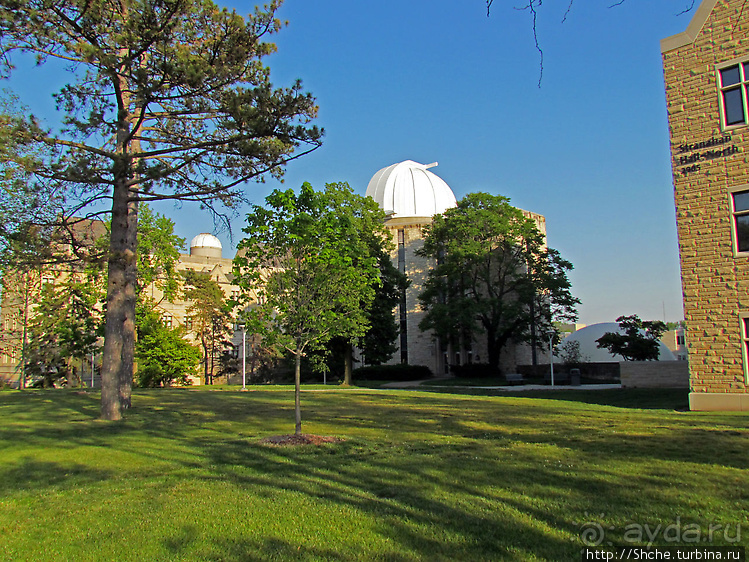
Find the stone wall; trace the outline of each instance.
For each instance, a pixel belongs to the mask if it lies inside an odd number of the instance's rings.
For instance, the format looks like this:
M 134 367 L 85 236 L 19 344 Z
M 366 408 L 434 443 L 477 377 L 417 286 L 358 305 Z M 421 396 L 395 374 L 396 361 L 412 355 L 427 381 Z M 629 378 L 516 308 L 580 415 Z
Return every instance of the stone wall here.
M 693 395 L 705 394 L 748 393 L 742 353 L 741 315 L 749 313 L 749 259 L 734 254 L 732 236 L 731 190 L 749 184 L 749 135 L 746 127 L 722 129 L 716 66 L 749 55 L 749 20 L 739 17 L 745 0 L 703 0 L 687 32 L 662 41 L 663 63 L 671 142 L 672 162 L 689 356 L 691 386 Z
M 626 361 L 619 363 L 621 384 L 623 388 L 689 388 L 689 372 L 688 363 L 683 361 L 646 361 L 640 362 Z

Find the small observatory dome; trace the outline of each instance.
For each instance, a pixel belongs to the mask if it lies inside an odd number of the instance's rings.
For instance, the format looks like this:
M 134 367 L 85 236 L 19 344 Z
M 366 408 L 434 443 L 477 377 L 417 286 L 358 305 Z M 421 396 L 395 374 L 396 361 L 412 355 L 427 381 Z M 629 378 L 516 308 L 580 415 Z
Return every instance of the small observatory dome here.
M 451 189 L 446 182 L 427 169 L 437 165 L 437 163 L 426 165 L 409 160 L 380 169 L 371 179 L 366 190 L 366 196 L 372 197 L 391 218 L 410 217 L 431 217 L 436 214 L 440 214 L 449 208 L 456 207 L 456 199 Z
M 587 326 L 571 334 L 561 342 L 563 344 L 569 341 L 578 341 L 580 344 L 580 352 L 592 362 L 620 362 L 624 360 L 619 354 L 612 354 L 606 349 L 598 348 L 596 340 L 608 332 L 617 333 L 622 333 L 618 323 L 614 322 L 612 323 L 600 323 Z M 659 361 L 674 361 L 677 359 L 669 348 L 663 343 L 659 341 Z
M 193 238 L 190 244 L 190 256 L 201 256 L 217 258 L 222 258 L 222 245 L 219 239 L 213 235 L 208 233 L 201 233 Z

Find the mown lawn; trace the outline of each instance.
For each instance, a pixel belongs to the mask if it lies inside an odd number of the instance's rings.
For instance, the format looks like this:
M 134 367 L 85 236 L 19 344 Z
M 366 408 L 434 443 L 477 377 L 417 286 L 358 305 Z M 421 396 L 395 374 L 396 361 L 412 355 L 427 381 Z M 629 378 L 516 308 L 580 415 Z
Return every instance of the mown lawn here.
M 303 393 L 304 432 L 345 437 L 345 442 L 314 447 L 274 447 L 260 444 L 259 438 L 293 431 L 293 394 L 289 388 L 271 387 L 246 392 L 174 389 L 135 392 L 133 408 L 121 424 L 97 421 L 99 395 L 64 391 L 0 392 L 0 560 L 579 560 L 584 537 L 602 544 L 647 544 L 646 524 L 657 545 L 691 544 L 696 537 L 703 545 L 749 544 L 749 431 L 745 414 L 690 413 L 676 409 L 686 404 L 686 393 L 610 391 L 593 395 L 579 390 L 530 396 L 473 396 L 415 391 L 332 389 Z M 638 527 L 644 541 L 635 543 Z

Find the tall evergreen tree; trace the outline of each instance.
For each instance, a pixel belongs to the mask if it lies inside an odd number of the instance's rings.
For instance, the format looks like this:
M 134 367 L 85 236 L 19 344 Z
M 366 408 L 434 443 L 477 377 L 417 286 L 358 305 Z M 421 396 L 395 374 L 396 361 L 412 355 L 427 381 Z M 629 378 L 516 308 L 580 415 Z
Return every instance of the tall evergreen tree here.
M 137 220 L 139 203 L 158 200 L 195 201 L 223 216 L 222 205 L 233 206 L 247 181 L 282 175 L 285 163 L 320 146 L 321 130 L 309 125 L 317 110 L 313 98 L 303 92 L 298 82 L 289 88 L 274 89 L 262 60 L 276 48 L 265 39 L 282 27 L 275 14 L 281 0 L 274 0 L 245 18 L 205 0 L 1 0 L 0 5 L 0 75 L 12 72 L 15 51 L 34 54 L 38 64 L 68 64 L 70 81 L 55 95 L 63 128 L 58 132 L 44 127 L 34 116 L 13 118 L 13 129 L 25 143 L 35 143 L 45 148 L 30 170 L 30 190 L 51 189 L 59 198 L 58 224 L 95 207 L 97 213 L 105 201 L 112 207 L 102 385 L 102 418 L 118 420 L 130 403 L 133 369 L 137 275 Z

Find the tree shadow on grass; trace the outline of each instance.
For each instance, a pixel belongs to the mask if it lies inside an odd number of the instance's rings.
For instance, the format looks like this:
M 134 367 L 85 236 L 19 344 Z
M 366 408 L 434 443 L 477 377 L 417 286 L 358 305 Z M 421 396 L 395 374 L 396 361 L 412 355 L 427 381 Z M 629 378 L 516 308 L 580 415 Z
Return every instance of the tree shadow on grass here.
M 25 457 L 17 462 L 6 465 L 0 465 L 0 496 L 20 491 L 40 491 L 47 488 L 62 486 L 83 486 L 108 479 L 112 476 L 108 471 L 100 470 L 78 463 L 71 463 L 40 461 L 30 457 Z
M 164 545 L 167 551 L 178 559 L 191 558 L 195 557 L 201 560 L 229 562 L 280 561 L 318 561 L 322 560 L 337 561 L 347 561 L 352 559 L 351 554 L 339 553 L 334 549 L 321 546 L 317 547 L 293 543 L 278 537 L 270 537 L 262 540 L 248 539 L 218 539 L 211 541 L 210 545 L 194 545 L 195 537 L 198 531 L 191 527 L 185 527 L 178 536 L 169 538 L 164 541 Z M 396 554 L 387 554 L 380 558 L 396 562 L 413 559 L 402 557 Z
M 248 395 L 221 393 L 193 398 L 176 392 L 141 400 L 123 424 L 72 424 L 67 428 L 27 425 L 0 429 L 0 438 L 37 439 L 35 446 L 98 445 L 140 455 L 144 464 L 162 463 L 192 479 L 231 484 L 271 509 L 276 495 L 289 492 L 311 499 L 303 505 L 339 504 L 367 516 L 384 547 L 371 558 L 441 560 L 453 559 L 554 560 L 579 558 L 578 523 L 586 522 L 585 512 L 603 512 L 624 518 L 640 512 L 647 520 L 672 522 L 674 513 L 684 517 L 701 509 L 690 500 L 690 490 L 703 499 L 742 501 L 733 487 L 747 489 L 747 432 L 730 417 L 709 418 L 671 413 L 587 408 L 557 401 L 452 397 L 414 393 L 376 395 L 351 393 L 305 395 L 305 427 L 336 427 L 338 435 L 349 435 L 344 443 L 314 447 L 275 447 L 259 445 L 257 437 L 292 421 L 290 393 Z M 264 552 L 278 552 L 277 559 L 351 559 L 356 552 L 338 552 L 323 545 L 297 545 L 286 539 L 208 536 L 198 545 L 183 533 L 163 539 L 165 547 L 179 558 L 246 560 L 271 558 Z M 30 468 L 39 475 L 28 482 L 40 484 L 56 466 Z M 685 492 L 660 495 L 663 490 L 685 488 Z M 131 440 L 119 440 L 124 431 L 131 432 Z M 22 473 L 20 463 L 10 475 Z M 347 545 L 356 548 L 355 537 Z

